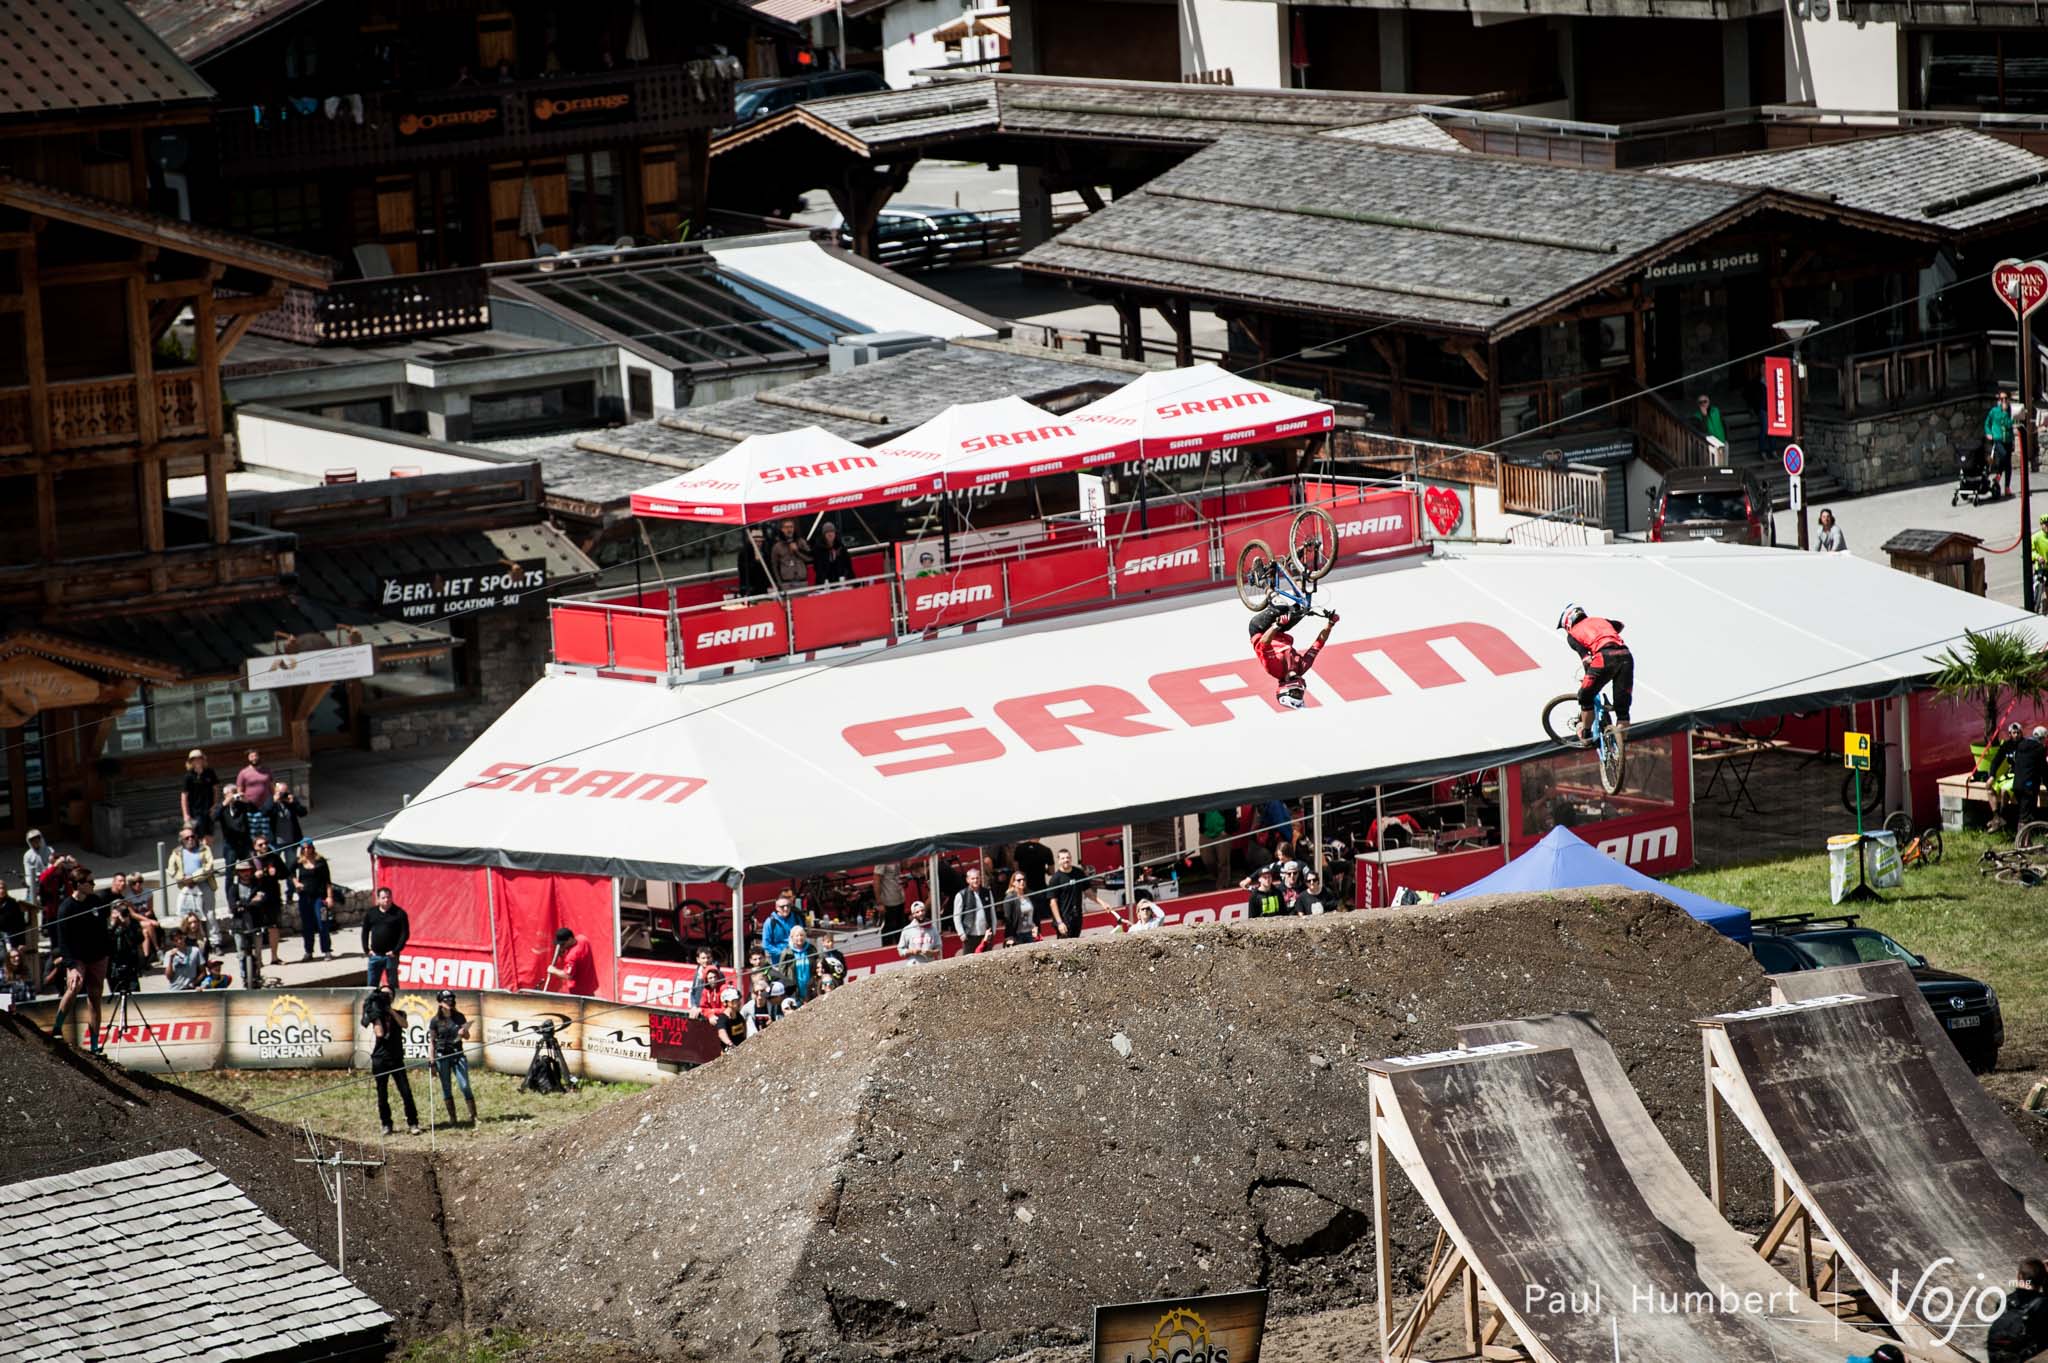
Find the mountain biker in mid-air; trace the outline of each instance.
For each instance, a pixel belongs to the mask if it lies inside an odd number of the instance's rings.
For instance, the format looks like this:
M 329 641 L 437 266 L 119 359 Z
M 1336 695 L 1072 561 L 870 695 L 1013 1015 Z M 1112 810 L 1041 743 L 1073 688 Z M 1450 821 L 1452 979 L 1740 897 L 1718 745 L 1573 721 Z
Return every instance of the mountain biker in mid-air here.
M 1282 603 L 1271 605 L 1255 613 L 1249 623 L 1253 652 L 1270 675 L 1276 679 L 1278 703 L 1291 709 L 1301 709 L 1305 704 L 1305 677 L 1340 617 L 1333 611 L 1313 612 L 1302 606 Z M 1313 644 L 1307 650 L 1297 651 L 1288 630 L 1312 614 L 1321 614 L 1326 621 Z
M 1612 683 L 1613 711 L 1617 728 L 1627 731 L 1632 699 L 1634 663 L 1631 651 L 1622 639 L 1622 622 L 1589 615 L 1584 609 L 1572 603 L 1559 616 L 1556 627 L 1566 632 L 1567 642 L 1582 661 L 1583 675 L 1578 689 L 1579 705 L 1578 738 L 1582 743 L 1590 740 L 1596 698 L 1604 684 Z

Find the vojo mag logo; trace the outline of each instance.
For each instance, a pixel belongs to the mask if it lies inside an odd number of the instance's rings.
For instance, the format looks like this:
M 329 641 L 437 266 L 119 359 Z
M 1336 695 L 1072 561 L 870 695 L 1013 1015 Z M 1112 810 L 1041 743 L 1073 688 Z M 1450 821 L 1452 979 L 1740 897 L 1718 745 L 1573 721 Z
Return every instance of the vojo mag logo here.
M 1229 1348 L 1211 1344 L 1209 1328 L 1203 1317 L 1191 1308 L 1176 1308 L 1162 1314 L 1152 1330 L 1146 1354 L 1141 1358 L 1127 1352 L 1124 1363 L 1230 1363 Z
M 316 1022 L 309 1006 L 295 995 L 283 994 L 272 1001 L 260 1023 L 251 1025 L 247 1039 L 261 1059 L 316 1059 L 321 1056 L 323 1047 L 334 1040 L 334 1033 Z

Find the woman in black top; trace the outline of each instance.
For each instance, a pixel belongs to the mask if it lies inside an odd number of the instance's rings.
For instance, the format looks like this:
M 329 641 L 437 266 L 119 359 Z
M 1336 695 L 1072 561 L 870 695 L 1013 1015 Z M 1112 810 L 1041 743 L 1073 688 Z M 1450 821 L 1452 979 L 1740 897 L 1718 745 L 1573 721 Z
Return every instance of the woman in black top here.
M 300 843 L 291 881 L 295 890 L 302 944 L 302 962 L 312 960 L 314 942 L 317 935 L 323 960 L 333 960 L 330 932 L 330 921 L 325 909 L 332 887 L 331 871 L 327 860 L 318 853 L 314 843 L 310 840 Z
M 454 1099 L 451 1083 L 460 1088 L 467 1107 L 469 1125 L 475 1127 L 477 1120 L 477 1113 L 468 1073 L 466 1046 L 470 1036 L 470 1022 L 456 1006 L 454 991 L 444 990 L 437 995 L 437 1011 L 429 1026 L 434 1062 L 447 1109 L 452 1119 Z
M 819 535 L 811 547 L 816 584 L 823 585 L 850 580 L 855 576 L 850 554 L 840 537 L 837 525 L 827 521 L 820 528 Z

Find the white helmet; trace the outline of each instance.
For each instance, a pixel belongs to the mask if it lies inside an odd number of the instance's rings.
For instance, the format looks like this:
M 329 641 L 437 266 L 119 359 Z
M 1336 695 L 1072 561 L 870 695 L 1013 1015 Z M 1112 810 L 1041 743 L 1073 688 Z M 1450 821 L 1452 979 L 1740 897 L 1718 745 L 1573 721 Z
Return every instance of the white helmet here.
M 1280 688 L 1277 696 L 1279 703 L 1288 708 L 1298 710 L 1305 706 L 1305 685 L 1300 682 L 1294 682 Z
M 1586 614 L 1585 610 L 1576 604 L 1568 604 L 1560 614 L 1556 627 L 1561 630 L 1569 629 L 1573 625 L 1585 618 Z

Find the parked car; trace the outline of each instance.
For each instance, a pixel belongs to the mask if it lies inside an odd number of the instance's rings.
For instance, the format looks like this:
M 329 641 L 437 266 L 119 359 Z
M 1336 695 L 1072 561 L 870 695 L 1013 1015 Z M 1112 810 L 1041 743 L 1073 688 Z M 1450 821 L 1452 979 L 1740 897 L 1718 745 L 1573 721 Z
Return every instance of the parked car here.
M 1708 540 L 1764 546 L 1776 545 L 1771 502 L 1759 478 L 1752 472 L 1719 466 L 1677 469 L 1652 493 L 1650 541 Z
M 806 101 L 889 89 L 881 73 L 867 70 L 813 71 L 797 76 L 740 81 L 735 88 L 736 126 L 743 126 Z
M 1794 915 L 1752 919 L 1752 953 L 1769 974 L 1895 960 L 1906 963 L 1930 1008 L 1972 1070 L 1982 1073 L 1994 1070 L 2004 1038 L 2002 1014 L 1995 991 L 1988 983 L 1935 967 L 1882 932 L 1859 925 L 1856 915 L 1824 917 Z
M 971 210 L 928 205 L 891 203 L 882 208 L 877 217 L 875 258 L 881 263 L 893 266 L 932 265 L 947 255 L 969 252 L 984 253 L 985 226 L 981 217 Z M 841 246 L 851 250 L 852 238 L 841 217 L 835 217 L 832 225 Z

